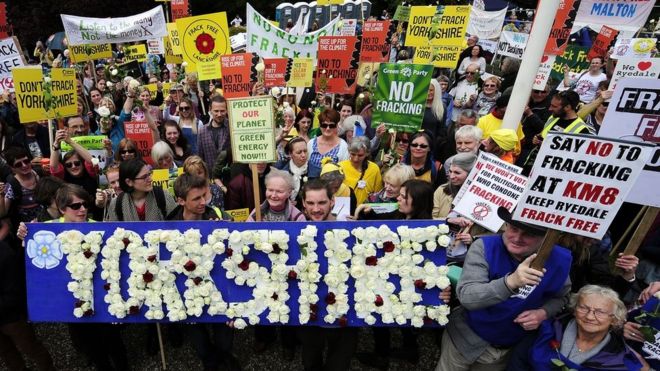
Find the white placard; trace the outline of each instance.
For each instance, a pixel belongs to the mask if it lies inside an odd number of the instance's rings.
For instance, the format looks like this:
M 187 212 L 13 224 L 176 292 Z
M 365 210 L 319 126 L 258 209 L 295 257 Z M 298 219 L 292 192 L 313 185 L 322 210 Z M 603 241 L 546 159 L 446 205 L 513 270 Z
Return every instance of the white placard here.
M 472 6 L 467 29 L 467 33 L 471 35 L 475 35 L 482 39 L 494 39 L 499 37 L 500 35 L 508 7 L 495 11 L 488 11 L 482 10 L 475 6 Z
M 164 46 L 163 39 L 149 39 L 151 40 L 147 40 L 147 44 L 148 54 L 154 54 L 156 55 L 165 54 L 165 50 Z
M 341 37 L 342 36 L 355 36 L 356 32 L 357 20 L 355 19 L 345 19 L 341 22 L 343 22 L 340 32 Z
M 649 144 L 621 141 L 593 136 L 583 135 L 551 133 L 544 140 L 533 167 L 527 188 L 513 214 L 514 219 L 528 223 L 601 240 L 653 150 L 653 146 Z
M 515 172 L 492 163 L 485 163 L 478 171 L 475 177 L 465 191 L 462 197 L 453 210 L 458 213 L 493 232 L 497 232 L 504 222 L 497 214 L 497 210 L 500 206 L 512 211 L 518 203 L 527 183 L 527 178 Z
M 0 92 L 7 90 L 14 91 L 13 85 L 12 70 L 15 67 L 26 66 L 18 40 L 14 37 L 4 39 L 0 40 Z
M 333 209 L 331 213 L 336 216 L 336 219 L 342 221 L 346 221 L 348 216 L 350 216 L 350 197 L 335 197 L 335 204 Z
M 648 206 L 660 207 L 660 148 L 660 108 L 659 104 L 660 94 L 660 80 L 654 79 L 623 78 L 617 83 L 617 87 L 611 100 L 599 133 L 601 136 L 632 141 L 651 143 L 656 145 L 655 151 L 646 164 L 642 173 L 625 201 Z
M 457 194 L 454 198 L 452 204 L 455 205 L 460 201 L 463 195 L 466 191 L 477 174 L 480 169 L 486 164 L 491 163 L 504 168 L 517 174 L 521 174 L 522 168 L 518 167 L 500 159 L 494 155 L 480 151 L 478 155 L 477 160 L 474 166 L 465 181 L 463 185 Z
M 163 11 L 163 9 L 160 5 L 150 10 L 133 16 L 118 18 L 92 18 L 61 14 L 61 19 L 70 45 L 119 43 L 141 41 L 149 39 L 162 38 L 167 36 L 166 22 Z
M 544 55 L 542 58 L 541 63 L 537 72 L 533 85 L 533 89 L 538 90 L 544 90 L 546 86 L 549 79 L 550 75 L 556 56 L 557 55 Z
M 653 78 L 657 79 L 660 74 L 660 58 L 635 59 L 627 58 L 619 60 L 612 76 L 608 90 L 614 90 L 618 81 L 623 78 L 627 77 L 632 78 Z
M 626 38 L 618 37 L 613 49 L 613 53 L 609 57 L 613 59 L 628 58 L 649 58 L 656 44 L 657 40 L 653 38 Z
M 521 59 L 525 49 L 527 42 L 529 38 L 529 34 L 517 32 L 507 31 L 502 31 L 499 41 L 498 46 L 498 54 L 503 56 L 507 56 L 519 59 Z

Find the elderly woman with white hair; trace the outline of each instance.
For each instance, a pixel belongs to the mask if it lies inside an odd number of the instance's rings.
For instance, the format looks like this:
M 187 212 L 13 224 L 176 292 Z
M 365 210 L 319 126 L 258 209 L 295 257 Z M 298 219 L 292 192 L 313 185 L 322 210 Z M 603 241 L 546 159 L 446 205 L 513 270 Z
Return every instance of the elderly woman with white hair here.
M 626 320 L 626 308 L 616 292 L 609 288 L 595 285 L 586 285 L 573 295 L 569 305 L 572 313 L 553 319 L 548 319 L 541 324 L 538 333 L 526 338 L 513 350 L 507 370 L 545 370 L 566 369 L 583 370 L 640 370 L 643 366 L 630 347 L 625 343 L 620 331 Z
M 261 215 L 263 221 L 306 221 L 305 215 L 290 202 L 290 197 L 294 187 L 294 180 L 291 174 L 285 171 L 275 169 L 271 169 L 265 178 L 265 185 L 266 189 L 265 196 L 265 200 L 261 205 Z M 254 221 L 256 218 L 256 208 L 249 216 L 248 221 Z
M 166 142 L 162 141 L 157 141 L 154 145 L 151 150 L 151 157 L 153 161 L 154 165 L 154 169 L 168 169 L 171 177 L 176 177 L 177 175 L 178 168 L 174 160 L 174 154 L 170 146 Z

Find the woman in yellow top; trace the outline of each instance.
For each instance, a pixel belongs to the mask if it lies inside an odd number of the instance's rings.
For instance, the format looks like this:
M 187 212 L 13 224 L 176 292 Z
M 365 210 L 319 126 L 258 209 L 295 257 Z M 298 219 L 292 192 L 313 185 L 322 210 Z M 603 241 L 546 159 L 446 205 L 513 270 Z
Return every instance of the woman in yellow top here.
M 354 191 L 357 203 L 359 205 L 365 202 L 369 194 L 380 191 L 383 187 L 383 183 L 379 167 L 373 162 L 368 160 L 368 155 L 370 152 L 370 143 L 367 137 L 353 137 L 348 149 L 350 159 L 339 162 L 339 165 L 343 170 L 345 176 L 344 183 Z

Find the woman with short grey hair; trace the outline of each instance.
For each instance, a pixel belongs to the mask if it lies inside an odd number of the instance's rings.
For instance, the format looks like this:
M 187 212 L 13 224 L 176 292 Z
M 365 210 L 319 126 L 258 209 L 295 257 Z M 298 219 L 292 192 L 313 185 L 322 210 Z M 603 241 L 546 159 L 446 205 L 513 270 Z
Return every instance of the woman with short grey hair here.
M 561 316 L 555 319 L 548 319 L 543 322 L 536 336 L 525 339 L 513 349 L 508 368 L 510 370 L 550 370 L 557 366 L 579 370 L 641 370 L 642 364 L 633 351 L 625 342 L 619 331 L 626 319 L 626 307 L 613 289 L 595 285 L 586 285 L 573 295 L 569 305 L 573 314 Z
M 265 201 L 261 205 L 262 221 L 304 221 L 306 220 L 302 212 L 296 208 L 289 199 L 294 188 L 294 181 L 292 176 L 288 172 L 271 168 L 264 181 L 266 189 Z M 256 220 L 256 208 L 249 216 L 248 221 L 252 221 Z

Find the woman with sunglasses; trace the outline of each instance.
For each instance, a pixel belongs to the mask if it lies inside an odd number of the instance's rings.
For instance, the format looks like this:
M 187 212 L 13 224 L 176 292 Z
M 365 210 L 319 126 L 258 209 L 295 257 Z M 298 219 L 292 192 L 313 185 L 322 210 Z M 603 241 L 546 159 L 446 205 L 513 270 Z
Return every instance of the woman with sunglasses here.
M 332 109 L 327 109 L 322 112 L 318 116 L 320 124 L 321 136 L 312 139 L 308 142 L 309 166 L 308 174 L 311 178 L 315 178 L 319 176 L 321 171 L 321 162 L 324 157 L 329 157 L 336 163 L 349 159 L 347 143 L 343 139 L 339 138 L 338 131 L 338 125 L 340 118 L 339 113 Z
M 118 148 L 113 157 L 106 158 L 106 168 L 107 168 L 114 164 L 118 165 L 125 161 L 135 158 L 142 158 L 141 152 L 137 148 L 137 144 L 134 140 L 127 138 L 123 138 L 119 143 Z
M 167 143 L 172 151 L 175 164 L 180 167 L 188 157 L 192 155 L 186 136 L 183 133 L 180 126 L 174 120 L 166 120 L 163 124 L 163 139 L 165 143 Z
M 3 154 L 7 163 L 11 168 L 12 173 L 7 178 L 3 188 L 0 186 L 0 195 L 4 197 L 4 202 L 0 202 L 0 215 L 9 217 L 15 229 L 20 222 L 29 222 L 35 219 L 44 207 L 38 203 L 35 198 L 35 190 L 39 177 L 36 172 L 32 169 L 32 164 L 28 153 L 23 147 L 9 147 Z
M 488 114 L 495 105 L 496 100 L 503 94 L 499 91 L 500 85 L 500 79 L 496 76 L 491 76 L 483 80 L 482 91 L 478 94 L 473 104 L 472 109 L 477 112 L 479 118 Z
M 433 149 L 431 143 L 431 137 L 425 132 L 420 131 L 411 136 L 409 148 L 403 158 L 402 163 L 412 166 L 415 173 L 415 178 L 427 182 L 435 187 L 438 184 L 442 184 L 446 178 L 443 171 L 439 171 L 441 165 L 439 161 L 435 161 L 433 157 Z
M 168 110 L 164 110 L 164 120 L 172 120 L 178 124 L 190 147 L 190 154 L 198 154 L 197 145 L 197 135 L 204 123 L 196 117 L 192 100 L 186 97 L 182 97 L 178 104 L 174 115 L 170 115 Z
M 162 188 L 153 186 L 152 178 L 153 172 L 152 168 L 142 159 L 131 159 L 121 163 L 119 170 L 119 184 L 124 193 L 111 201 L 108 212 L 106 215 L 106 221 L 161 221 L 165 220 L 168 214 L 176 207 L 176 203 L 174 199 L 168 192 L 164 192 Z
M 70 336 L 74 344 L 82 344 L 80 349 L 96 368 L 100 370 L 116 369 L 121 370 L 129 369 L 126 351 L 120 332 L 120 327 L 106 323 L 72 323 L 68 325 Z M 73 184 L 63 184 L 55 195 L 55 203 L 61 216 L 47 222 L 73 223 L 95 222 L 90 219 L 88 213 L 92 204 L 90 194 L 81 187 Z M 22 222 L 17 233 L 19 239 L 24 240 L 28 233 L 28 225 Z M 109 367 L 113 363 L 115 368 Z M 103 339 L 102 343 L 97 339 Z
M 98 174 L 97 168 L 93 163 L 93 158 L 90 152 L 79 144 L 70 138 L 66 130 L 57 131 L 51 153 L 50 164 L 50 171 L 53 176 L 63 179 L 65 182 L 75 184 L 83 187 L 89 194 L 94 194 L 98 186 L 98 182 L 97 178 Z M 62 159 L 60 158 L 62 141 L 74 149 L 65 154 Z

